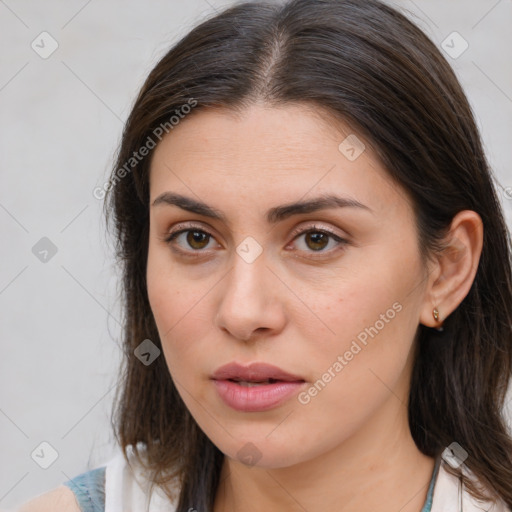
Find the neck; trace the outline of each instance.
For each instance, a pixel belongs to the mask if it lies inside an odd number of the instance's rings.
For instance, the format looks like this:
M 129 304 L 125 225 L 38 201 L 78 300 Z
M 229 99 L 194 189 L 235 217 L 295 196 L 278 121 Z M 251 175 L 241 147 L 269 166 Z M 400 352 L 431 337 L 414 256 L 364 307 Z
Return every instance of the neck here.
M 382 512 L 420 512 L 424 504 L 436 460 L 422 454 L 416 446 L 410 433 L 405 406 L 400 403 L 397 420 L 386 429 L 368 428 L 362 430 L 338 446 L 313 459 L 292 466 L 276 468 L 249 467 L 225 456 L 213 512 L 254 512 L 264 510 L 285 510 L 291 512 L 322 510 L 326 512 L 359 512 L 363 510 L 378 510 Z M 383 425 L 379 420 L 372 425 Z

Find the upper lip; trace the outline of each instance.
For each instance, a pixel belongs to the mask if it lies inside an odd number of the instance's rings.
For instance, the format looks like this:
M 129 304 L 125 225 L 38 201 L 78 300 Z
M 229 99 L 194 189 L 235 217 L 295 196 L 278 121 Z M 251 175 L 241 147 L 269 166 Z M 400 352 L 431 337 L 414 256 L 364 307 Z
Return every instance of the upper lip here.
M 231 379 L 252 382 L 264 381 L 268 379 L 273 379 L 283 381 L 305 381 L 302 377 L 291 374 L 278 367 L 269 364 L 256 362 L 245 366 L 235 362 L 232 362 L 217 369 L 211 377 L 215 380 L 226 380 Z

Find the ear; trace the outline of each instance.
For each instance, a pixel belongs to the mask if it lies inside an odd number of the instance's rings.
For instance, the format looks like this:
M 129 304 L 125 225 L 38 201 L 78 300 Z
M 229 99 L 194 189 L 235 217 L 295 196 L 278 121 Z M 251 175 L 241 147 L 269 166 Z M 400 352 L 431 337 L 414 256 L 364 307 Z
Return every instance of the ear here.
M 441 253 L 436 255 L 434 264 L 430 271 L 429 279 L 424 302 L 420 316 L 420 322 L 426 326 L 439 328 L 443 322 L 459 305 L 468 294 L 475 277 L 480 259 L 483 243 L 483 223 L 480 216 L 475 211 L 465 210 L 458 213 L 452 220 L 449 232 L 444 240 L 445 248 Z M 439 313 L 438 321 L 434 319 L 433 311 L 436 307 Z

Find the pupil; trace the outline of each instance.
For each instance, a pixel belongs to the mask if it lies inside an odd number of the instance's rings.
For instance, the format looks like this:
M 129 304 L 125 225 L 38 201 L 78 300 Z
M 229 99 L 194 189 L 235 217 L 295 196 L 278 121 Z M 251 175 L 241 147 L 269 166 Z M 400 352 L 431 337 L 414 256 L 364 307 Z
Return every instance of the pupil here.
M 314 246 L 310 248 L 316 249 L 320 249 L 324 248 L 326 244 L 324 243 L 322 245 L 322 238 L 325 243 L 326 239 L 327 241 L 327 236 L 323 233 L 310 233 L 306 235 L 308 240 L 312 241 L 313 245 Z M 318 244 L 320 244 L 320 247 L 318 247 Z
M 199 244 L 200 248 L 202 248 L 201 242 L 204 242 L 206 237 L 208 236 L 207 234 L 199 231 L 189 231 L 187 238 L 187 241 L 191 247 L 196 247 L 196 244 Z

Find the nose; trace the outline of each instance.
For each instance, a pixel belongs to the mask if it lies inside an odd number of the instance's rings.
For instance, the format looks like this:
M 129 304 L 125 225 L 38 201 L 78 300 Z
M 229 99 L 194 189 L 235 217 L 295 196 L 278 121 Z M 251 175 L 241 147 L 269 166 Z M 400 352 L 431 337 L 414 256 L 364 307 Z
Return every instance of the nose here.
M 223 280 L 223 285 L 217 287 L 220 298 L 214 322 L 215 326 L 229 333 L 233 338 L 246 341 L 263 336 L 275 335 L 283 329 L 286 321 L 284 302 L 285 298 L 280 295 L 285 293 L 282 284 L 269 267 L 263 252 L 255 261 L 249 263 L 237 254 L 234 255 L 234 264 Z

